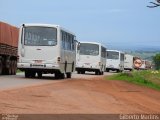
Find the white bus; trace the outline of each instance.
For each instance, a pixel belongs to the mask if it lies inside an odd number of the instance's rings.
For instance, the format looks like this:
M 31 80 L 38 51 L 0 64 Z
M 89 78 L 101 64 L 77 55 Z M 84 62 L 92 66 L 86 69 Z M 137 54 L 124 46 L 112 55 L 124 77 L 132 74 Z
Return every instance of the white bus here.
M 127 54 L 125 54 L 124 67 L 125 70 L 129 70 L 132 71 L 134 67 L 133 62 L 133 60 L 134 56 Z
M 106 71 L 109 72 L 110 70 L 119 72 L 124 70 L 124 53 L 120 51 L 116 50 L 107 50 L 107 54 L 106 65 Z
M 47 73 L 55 74 L 55 78 L 65 78 L 65 74 L 67 78 L 71 78 L 71 73 L 76 70 L 75 69 L 76 60 L 75 41 L 75 35 L 71 32 L 67 31 L 69 30 L 64 29 L 58 25 L 42 24 L 23 24 L 20 29 L 19 41 L 18 46 L 18 57 L 19 55 L 18 68 L 21 70 L 25 72 L 25 77 L 35 77 L 36 73 L 38 74 L 38 77 L 42 77 L 42 74 L 49 74 Z
M 95 72 L 96 75 L 101 75 L 103 74 L 105 70 L 106 60 L 106 48 L 101 45 L 100 43 L 92 42 L 80 42 L 80 45 L 76 48 L 80 48 L 76 51 L 78 52 L 77 59 L 76 70 L 78 74 L 85 74 L 85 71 L 90 71 Z

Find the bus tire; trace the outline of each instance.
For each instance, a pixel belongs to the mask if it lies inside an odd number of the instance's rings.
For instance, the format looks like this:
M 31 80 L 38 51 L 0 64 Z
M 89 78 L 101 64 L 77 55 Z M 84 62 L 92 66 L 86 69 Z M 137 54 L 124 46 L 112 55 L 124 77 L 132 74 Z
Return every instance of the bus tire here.
M 100 70 L 96 70 L 95 73 L 95 75 L 101 75 L 101 71 Z
M 66 74 L 67 78 L 71 78 L 71 72 L 67 73 Z
M 102 70 L 101 75 L 104 75 L 104 72 Z
M 38 73 L 38 78 L 42 78 L 42 72 L 38 72 L 37 75 Z
M 60 78 L 63 79 L 65 78 L 65 74 L 63 73 L 61 73 Z
M 121 72 L 119 71 L 121 70 L 116 70 L 117 73 Z
M 64 68 L 66 74 L 67 68 L 67 61 L 65 61 L 65 65 Z
M 59 79 L 59 75 L 57 71 L 55 74 L 55 79 Z
M 81 73 L 78 69 L 77 73 L 80 74 Z
M 83 70 L 82 69 L 81 74 L 85 74 L 85 71 Z
M 95 71 L 95 75 L 98 75 L 98 71 Z
M 109 69 L 106 69 L 106 72 L 109 72 Z
M 72 64 L 72 73 L 74 70 L 74 61 Z
M 30 72 L 26 70 L 25 73 L 25 78 L 29 78 L 30 76 Z
M 65 77 L 64 73 L 58 72 L 56 72 L 55 75 L 55 79 L 64 79 Z
M 98 74 L 98 75 L 102 75 L 102 73 L 99 69 Z
M 36 72 L 31 71 L 30 76 L 31 78 L 35 78 Z

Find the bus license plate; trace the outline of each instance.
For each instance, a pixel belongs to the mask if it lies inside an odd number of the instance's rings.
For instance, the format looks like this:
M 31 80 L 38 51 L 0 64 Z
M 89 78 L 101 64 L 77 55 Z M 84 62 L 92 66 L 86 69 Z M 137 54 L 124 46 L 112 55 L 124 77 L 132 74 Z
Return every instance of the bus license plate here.
M 42 60 L 35 60 L 35 63 L 38 64 L 42 63 Z

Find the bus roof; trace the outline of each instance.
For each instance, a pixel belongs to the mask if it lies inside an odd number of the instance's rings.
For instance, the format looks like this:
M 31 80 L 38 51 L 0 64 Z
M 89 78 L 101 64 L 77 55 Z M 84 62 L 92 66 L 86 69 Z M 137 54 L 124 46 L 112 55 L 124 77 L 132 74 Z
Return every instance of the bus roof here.
M 51 27 L 60 28 L 60 29 L 72 34 L 75 35 L 74 33 L 64 28 L 59 25 L 54 24 L 50 24 L 38 23 L 24 23 L 26 24 L 22 24 L 22 26 L 37 26 L 41 27 L 39 26 L 44 27 Z
M 124 53 L 124 52 L 117 50 L 105 50 L 108 51 L 117 52 Z
M 81 43 L 85 43 L 92 44 L 96 44 L 104 47 L 101 43 L 95 42 L 82 41 L 78 41 Z M 106 47 L 105 46 L 105 48 L 106 48 Z

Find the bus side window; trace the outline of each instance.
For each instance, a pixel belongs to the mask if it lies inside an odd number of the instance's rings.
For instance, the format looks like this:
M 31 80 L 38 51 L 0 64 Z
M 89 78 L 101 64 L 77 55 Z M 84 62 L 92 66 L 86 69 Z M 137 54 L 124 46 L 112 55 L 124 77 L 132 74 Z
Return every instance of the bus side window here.
M 64 32 L 64 50 L 68 49 L 67 48 L 66 40 L 67 40 L 66 32 Z
M 72 49 L 70 50 L 74 51 L 75 47 L 73 46 L 75 45 L 74 40 L 74 36 L 72 34 L 71 39 L 71 45 Z
M 75 45 L 74 40 L 74 36 L 73 35 L 68 33 L 64 31 L 61 31 L 61 47 L 62 49 L 71 51 L 75 50 L 75 46 L 74 43 Z
M 106 58 L 106 49 L 105 48 L 101 46 L 101 57 Z
M 76 50 L 76 43 L 75 36 L 72 36 L 73 42 L 73 46 L 72 44 L 73 48 L 73 51 Z
M 124 61 L 124 54 L 121 53 L 120 56 L 120 60 L 123 61 Z
M 68 34 L 66 32 L 66 40 L 65 42 L 66 48 L 67 51 L 69 48 L 68 42 L 69 42 L 68 38 Z
M 71 50 L 71 36 L 72 35 L 68 34 L 68 50 Z
M 65 34 L 62 30 L 61 32 L 61 48 L 64 49 L 65 49 Z

